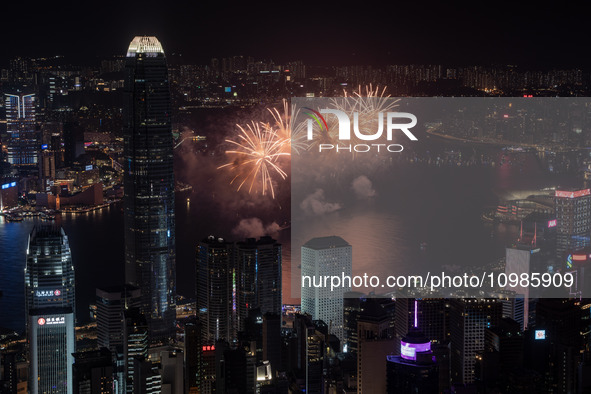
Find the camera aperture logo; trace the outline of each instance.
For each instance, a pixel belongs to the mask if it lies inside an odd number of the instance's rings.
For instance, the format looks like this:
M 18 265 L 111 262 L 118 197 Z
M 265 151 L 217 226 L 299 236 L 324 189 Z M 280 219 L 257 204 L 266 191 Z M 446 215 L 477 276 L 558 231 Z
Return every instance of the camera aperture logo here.
M 372 114 L 373 119 L 367 119 L 369 115 L 354 111 L 349 114 L 343 110 L 326 108 L 317 110 L 307 107 L 302 107 L 300 111 L 307 116 L 307 141 L 317 140 L 318 152 L 351 152 L 362 153 L 387 151 L 393 153 L 403 152 L 404 147 L 400 143 L 392 143 L 397 134 L 403 135 L 411 141 L 419 141 L 410 129 L 417 125 L 417 119 L 415 115 L 407 112 L 378 112 L 375 120 L 376 114 Z M 369 130 L 366 125 L 373 124 L 373 129 Z M 374 132 L 376 120 L 378 130 Z M 384 133 L 386 142 L 379 142 L 384 140 Z M 350 143 L 358 141 L 363 143 Z

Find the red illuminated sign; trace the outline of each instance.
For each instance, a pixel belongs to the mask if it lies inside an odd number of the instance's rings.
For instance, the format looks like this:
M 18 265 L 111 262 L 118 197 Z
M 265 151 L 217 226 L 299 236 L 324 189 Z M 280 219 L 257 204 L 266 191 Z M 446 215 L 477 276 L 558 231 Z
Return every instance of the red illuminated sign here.
M 577 255 L 573 254 L 572 259 L 575 261 L 586 261 L 587 259 L 587 255 Z
M 591 189 L 581 189 L 583 190 L 573 191 L 562 191 L 556 190 L 555 195 L 556 197 L 569 198 L 576 198 L 584 196 L 591 195 Z
M 46 321 L 44 318 L 39 318 L 38 321 L 38 325 L 45 325 Z
M 215 350 L 215 346 L 211 345 L 212 346 L 208 345 L 206 346 L 202 346 L 202 351 L 211 351 Z
M 557 225 L 557 220 L 556 219 L 548 221 L 548 223 L 547 227 L 549 228 L 556 227 Z

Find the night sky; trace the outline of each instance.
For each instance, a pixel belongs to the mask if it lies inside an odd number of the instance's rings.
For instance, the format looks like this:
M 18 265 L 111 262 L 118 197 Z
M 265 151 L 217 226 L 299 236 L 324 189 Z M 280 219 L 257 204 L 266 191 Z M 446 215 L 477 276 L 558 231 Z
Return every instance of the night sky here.
M 167 53 L 182 53 L 187 62 L 205 63 L 212 57 L 235 55 L 249 55 L 258 58 L 271 58 L 279 62 L 300 59 L 311 65 L 432 63 L 450 65 L 514 64 L 537 69 L 556 67 L 576 67 L 591 68 L 590 21 L 591 9 L 562 2 L 549 5 L 539 3 L 536 7 L 500 2 L 471 2 L 468 6 L 437 4 L 426 2 L 382 2 L 360 1 L 357 7 L 343 6 L 344 2 L 240 2 L 235 5 L 226 1 L 122 1 L 85 2 L 78 1 L 13 2 L 2 5 L 3 55 L 0 60 L 4 64 L 12 56 L 47 56 L 59 54 L 89 62 L 101 57 L 124 53 L 133 35 L 156 35 L 162 42 Z

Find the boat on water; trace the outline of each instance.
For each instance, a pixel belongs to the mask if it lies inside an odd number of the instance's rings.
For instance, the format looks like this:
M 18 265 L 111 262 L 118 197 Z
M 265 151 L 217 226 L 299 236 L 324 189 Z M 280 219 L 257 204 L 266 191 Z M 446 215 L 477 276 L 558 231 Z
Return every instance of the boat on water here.
M 6 215 L 5 216 L 5 220 L 9 222 L 20 222 L 24 220 L 24 218 L 20 215 L 12 215 L 8 214 Z

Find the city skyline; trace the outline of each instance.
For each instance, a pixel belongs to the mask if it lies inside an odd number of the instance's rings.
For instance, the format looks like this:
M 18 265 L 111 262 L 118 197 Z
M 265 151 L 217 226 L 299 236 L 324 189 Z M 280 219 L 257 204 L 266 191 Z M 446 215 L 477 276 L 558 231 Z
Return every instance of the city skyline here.
M 524 6 L 479 8 L 436 5 L 361 4 L 361 10 L 325 4 L 285 11 L 277 5 L 185 5 L 172 2 L 167 4 L 101 3 L 91 13 L 73 5 L 31 7 L 27 37 L 7 43 L 5 65 L 0 62 L 0 279 L 0 342 L 0 394 L 88 391 L 107 394 L 284 393 L 391 393 L 409 390 L 443 393 L 469 391 L 574 393 L 591 389 L 590 299 L 585 299 L 591 261 L 591 153 L 591 64 L 572 50 L 581 48 L 583 26 L 564 21 L 547 30 L 544 23 L 572 11 Z M 426 276 L 443 277 L 496 278 L 527 275 L 530 285 L 492 283 L 489 289 L 444 284 L 440 292 L 410 280 Z M 236 177 L 256 174 L 258 159 L 282 171 L 263 175 L 263 183 L 237 189 Z M 544 274 L 562 299 L 532 289 L 534 274 Z M 298 101 L 323 118 L 324 126 L 308 117 L 298 126 Z M 341 137 L 341 115 L 352 111 L 354 138 Z M 21 25 L 24 17 L 11 3 L 6 29 Z M 29 168 L 23 168 L 13 159 L 19 146 L 27 145 Z M 363 143 L 375 140 L 405 148 L 394 151 Z M 397 115 L 415 123 L 390 128 Z M 570 27 L 571 40 L 564 43 L 559 27 Z M 68 59 L 39 57 L 62 51 Z M 356 149 L 376 147 L 383 157 Z M 379 133 L 369 135 L 377 114 Z M 271 144 L 282 153 L 276 157 L 266 149 Z M 30 35 L 37 38 L 30 47 L 22 44 Z M 321 151 L 329 142 L 336 151 Z M 388 121 L 388 137 L 381 134 Z M 35 113 L 31 121 L 20 116 Z

